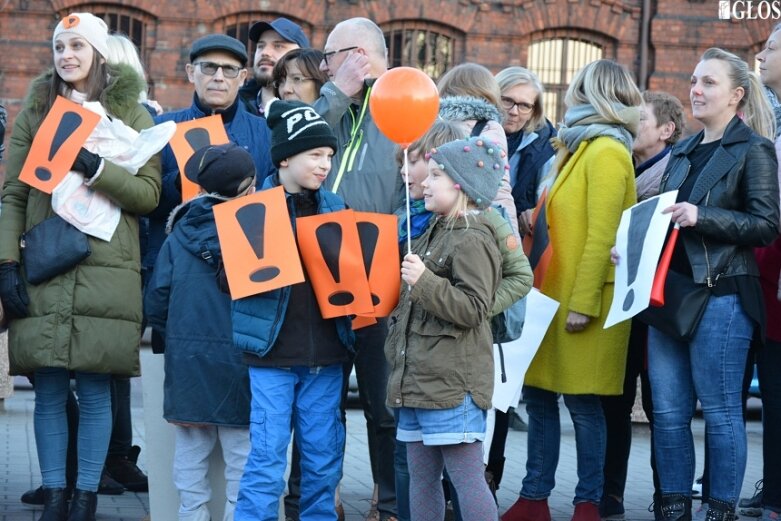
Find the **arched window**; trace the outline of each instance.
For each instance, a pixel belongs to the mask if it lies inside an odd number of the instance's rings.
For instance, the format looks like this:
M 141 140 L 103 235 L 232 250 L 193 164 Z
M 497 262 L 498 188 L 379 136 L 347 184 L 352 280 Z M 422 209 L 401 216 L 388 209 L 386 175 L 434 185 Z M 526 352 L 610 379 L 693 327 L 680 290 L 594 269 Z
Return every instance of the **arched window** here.
M 147 52 L 152 46 L 151 42 L 147 41 L 147 28 L 149 23 L 153 21 L 152 17 L 142 11 L 118 5 L 108 4 L 91 4 L 86 10 L 101 18 L 106 22 L 110 33 L 120 33 L 127 36 L 136 46 L 139 50 L 141 58 L 146 66 L 147 61 Z
M 567 88 L 577 72 L 584 66 L 603 57 L 603 46 L 585 40 L 566 38 L 550 38 L 531 43 L 528 49 L 527 68 L 537 74 L 544 86 L 545 92 L 543 98 L 543 103 L 546 117 L 555 123 L 561 120 L 564 114 L 564 99 Z
M 416 21 L 394 22 L 383 27 L 388 53 L 389 67 L 407 66 L 414 67 L 422 70 L 435 80 L 462 58 L 463 38 L 444 26 Z

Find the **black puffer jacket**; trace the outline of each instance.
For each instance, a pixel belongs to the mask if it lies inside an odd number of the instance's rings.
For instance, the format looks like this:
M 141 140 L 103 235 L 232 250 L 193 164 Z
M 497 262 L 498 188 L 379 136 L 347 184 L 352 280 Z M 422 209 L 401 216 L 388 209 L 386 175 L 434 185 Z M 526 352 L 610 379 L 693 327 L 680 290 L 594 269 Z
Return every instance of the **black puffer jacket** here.
M 779 199 L 778 166 L 773 143 L 755 133 L 736 116 L 726 128 L 719 146 L 696 181 L 688 201 L 698 207 L 697 224 L 692 228 L 682 228 L 680 233 L 696 284 L 714 282 L 717 276 L 759 275 L 752 248 L 769 244 L 779 235 Z M 704 131 L 675 145 L 671 153 L 672 156 L 662 179 L 662 192 L 677 189 L 684 181 L 691 165 L 687 156 L 702 140 Z

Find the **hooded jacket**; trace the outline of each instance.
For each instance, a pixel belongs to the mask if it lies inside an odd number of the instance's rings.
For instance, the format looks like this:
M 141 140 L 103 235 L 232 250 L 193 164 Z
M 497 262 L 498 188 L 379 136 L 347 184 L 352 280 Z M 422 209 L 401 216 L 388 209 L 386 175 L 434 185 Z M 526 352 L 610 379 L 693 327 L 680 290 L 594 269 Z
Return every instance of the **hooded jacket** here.
M 493 347 L 489 315 L 501 274 L 501 259 L 493 228 L 480 213 L 476 218 L 458 219 L 452 226 L 442 218 L 433 221 L 425 233 L 413 242 L 413 251 L 423 259 L 426 269 L 414 286 L 402 284 L 399 303 L 389 319 L 385 353 L 390 369 L 387 392 L 387 405 L 391 407 L 410 407 L 430 409 L 445 409 L 457 406 L 469 392 L 477 406 L 485 410 L 490 409 L 493 390 Z
M 164 334 L 166 339 L 164 397 L 164 417 L 169 421 L 242 427 L 249 426 L 250 394 L 248 373 L 240 352 L 233 347 L 230 296 L 220 290 L 217 279 L 222 256 L 212 209 L 221 199 L 211 196 L 200 196 L 176 208 L 169 219 L 169 236 L 163 244 L 145 294 L 144 301 L 148 322 L 153 328 Z
M 72 370 L 123 375 L 139 375 L 138 349 L 140 340 L 142 315 L 138 215 L 151 211 L 157 204 L 160 192 L 159 158 L 155 155 L 134 175 L 105 159 L 103 169 L 90 187 L 111 198 L 122 210 L 120 221 L 110 243 L 89 237 L 92 254 L 68 272 L 35 286 L 27 285 L 30 302 L 28 317 L 12 321 L 9 330 L 11 374 L 28 373 L 42 367 L 60 367 Z M 8 150 L 8 159 L 0 217 L 0 259 L 21 262 L 19 239 L 21 234 L 52 215 L 51 196 L 20 181 L 19 175 L 36 133 L 48 109 L 48 93 L 53 69 L 34 80 L 21 112 L 16 119 Z M 110 67 L 110 81 L 99 100 L 109 115 L 138 130 L 153 126 L 150 115 L 136 100 L 144 82 L 129 66 Z

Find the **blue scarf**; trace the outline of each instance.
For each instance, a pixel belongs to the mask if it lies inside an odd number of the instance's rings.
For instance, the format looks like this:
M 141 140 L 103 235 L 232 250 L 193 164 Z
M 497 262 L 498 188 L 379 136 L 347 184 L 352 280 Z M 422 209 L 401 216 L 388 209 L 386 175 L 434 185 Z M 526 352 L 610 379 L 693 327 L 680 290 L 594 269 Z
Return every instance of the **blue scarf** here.
M 410 215 L 411 219 L 410 226 L 412 239 L 418 238 L 427 228 L 433 213 L 425 209 L 425 200 L 414 200 L 410 201 Z M 406 212 L 405 212 L 400 215 L 398 223 L 399 230 L 398 234 L 399 240 L 399 244 L 404 244 L 407 239 Z

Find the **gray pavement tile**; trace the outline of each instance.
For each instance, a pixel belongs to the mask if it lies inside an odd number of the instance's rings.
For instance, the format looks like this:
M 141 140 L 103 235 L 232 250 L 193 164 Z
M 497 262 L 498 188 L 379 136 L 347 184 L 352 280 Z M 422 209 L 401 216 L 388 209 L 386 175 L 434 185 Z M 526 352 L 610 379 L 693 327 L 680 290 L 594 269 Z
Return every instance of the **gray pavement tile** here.
M 5 410 L 0 410 L 0 521 L 35 521 L 40 511 L 19 503 L 19 497 L 24 491 L 40 484 L 40 478 L 32 426 L 33 394 L 31 390 L 17 389 L 16 394 L 5 402 Z M 348 411 L 348 430 L 343 483 L 340 490 L 348 521 L 362 521 L 369 510 L 373 488 L 366 442 L 366 427 L 362 412 L 353 408 Z M 649 465 L 650 447 L 647 426 L 635 425 L 625 501 L 627 512 L 626 521 L 650 521 L 654 517 L 647 510 L 652 494 L 651 474 Z M 557 485 L 550 499 L 554 521 L 568 521 L 572 514 L 571 500 L 577 480 L 574 433 L 566 408 L 562 407 L 562 433 L 560 462 L 557 473 Z M 508 437 L 506 453 L 507 460 L 503 482 L 498 494 L 500 513 L 509 508 L 517 498 L 525 471 L 526 433 L 511 431 Z M 100 496 L 98 514 L 99 521 L 141 521 L 148 513 L 148 495 L 127 492 L 119 496 Z M 749 455 L 742 496 L 752 496 L 754 482 L 760 478 L 762 469 L 761 442 L 762 430 L 760 421 L 752 420 L 747 424 Z M 143 413 L 139 379 L 134 379 L 132 390 L 135 442 L 144 448 Z M 693 429 L 698 455 L 698 473 L 701 469 L 704 424 L 702 419 L 695 419 Z M 142 450 L 139 465 L 145 469 L 145 451 Z

